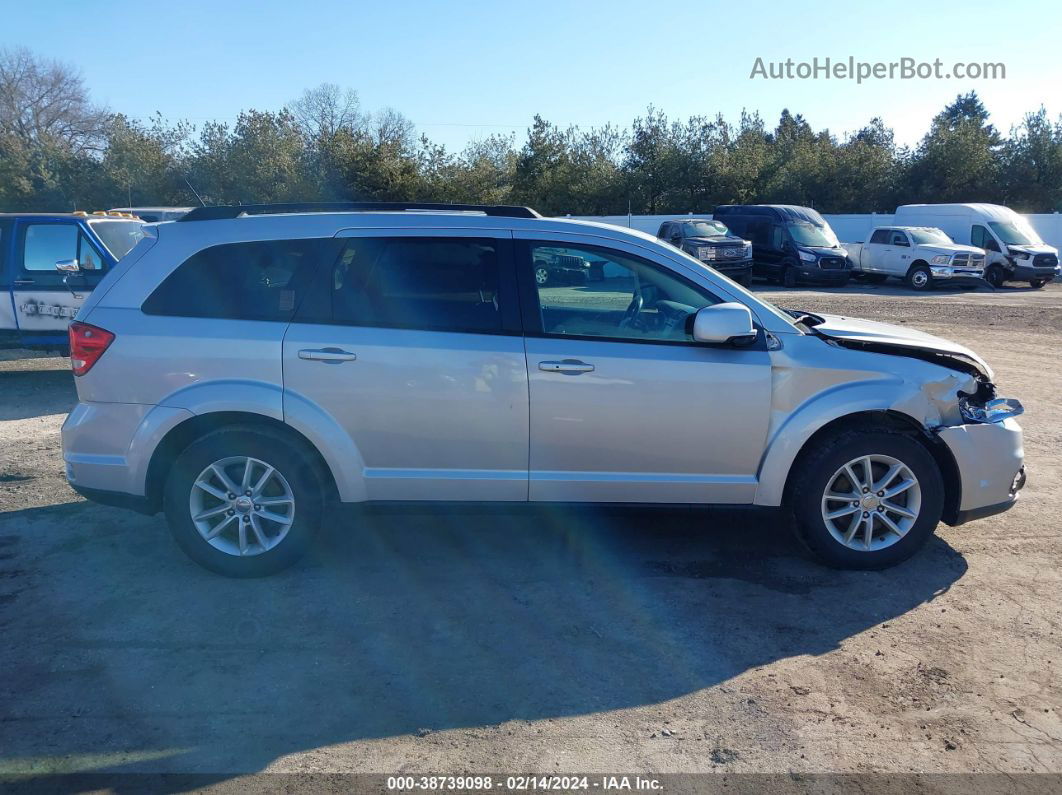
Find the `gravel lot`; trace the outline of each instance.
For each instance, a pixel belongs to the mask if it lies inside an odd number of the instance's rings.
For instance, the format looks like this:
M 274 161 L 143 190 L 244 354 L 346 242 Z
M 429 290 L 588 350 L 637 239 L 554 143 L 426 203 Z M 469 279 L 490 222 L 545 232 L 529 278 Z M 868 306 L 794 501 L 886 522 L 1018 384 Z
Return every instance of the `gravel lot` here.
M 566 512 L 524 509 L 343 511 L 336 514 L 308 562 L 279 576 L 261 581 L 228 581 L 197 568 L 176 549 L 160 517 L 150 518 L 84 503 L 65 485 L 58 430 L 76 395 L 65 359 L 0 356 L 0 755 L 0 774 L 87 771 L 195 771 L 229 775 L 255 771 L 485 772 L 912 771 L 1062 772 L 1062 528 L 1062 354 L 1062 284 L 1042 289 L 915 294 L 893 287 L 763 292 L 785 306 L 907 323 L 973 346 L 995 366 L 1002 393 L 1023 399 L 1030 480 L 1019 505 L 1007 514 L 941 532 L 915 560 L 882 573 L 837 573 L 809 561 L 774 516 L 730 511 Z

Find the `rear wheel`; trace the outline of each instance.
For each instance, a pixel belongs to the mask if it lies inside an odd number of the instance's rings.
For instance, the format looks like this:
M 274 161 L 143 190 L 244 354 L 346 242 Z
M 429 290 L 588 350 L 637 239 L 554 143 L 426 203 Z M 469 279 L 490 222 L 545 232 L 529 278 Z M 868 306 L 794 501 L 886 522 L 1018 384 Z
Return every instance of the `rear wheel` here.
M 170 529 L 179 546 L 195 561 L 211 571 L 233 577 L 257 577 L 273 574 L 295 563 L 309 548 L 320 521 L 325 491 L 318 471 L 305 451 L 274 431 L 259 428 L 237 427 L 213 431 L 189 445 L 176 459 L 165 485 L 164 508 Z
M 544 286 L 550 281 L 550 272 L 548 267 L 537 264 L 534 271 L 535 281 L 538 286 Z
M 935 460 L 919 441 L 904 434 L 883 430 L 841 432 L 826 440 L 801 459 L 789 492 L 800 538 L 823 562 L 834 567 L 860 569 L 882 569 L 906 559 L 925 543 L 939 522 L 943 508 L 943 481 Z
M 1029 282 L 1030 286 L 1034 289 L 1039 289 L 1043 287 L 1046 283 L 1047 279 L 1034 279 Z
M 910 269 L 905 280 L 908 286 L 912 289 L 918 291 L 923 291 L 928 289 L 932 284 L 932 278 L 931 273 L 928 267 L 924 266 L 915 266 Z

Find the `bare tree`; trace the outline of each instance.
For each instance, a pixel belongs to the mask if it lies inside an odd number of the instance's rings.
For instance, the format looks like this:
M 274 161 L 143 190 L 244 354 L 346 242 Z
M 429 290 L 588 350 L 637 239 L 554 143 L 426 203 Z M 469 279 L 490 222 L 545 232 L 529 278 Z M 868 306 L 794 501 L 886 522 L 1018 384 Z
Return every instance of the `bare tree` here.
M 110 116 L 106 110 L 92 104 L 80 74 L 71 66 L 58 61 L 39 58 L 26 48 L 0 50 L 0 133 L 11 135 L 27 145 L 47 144 L 59 145 L 75 153 L 102 147 L 104 128 Z
M 363 125 L 365 120 L 360 109 L 360 102 L 356 91 L 352 89 L 343 89 L 338 85 L 330 83 L 323 83 L 315 88 L 308 89 L 296 100 L 290 104 L 289 109 L 303 135 L 310 140 L 317 140 L 334 136 L 341 128 L 352 131 L 359 130 Z

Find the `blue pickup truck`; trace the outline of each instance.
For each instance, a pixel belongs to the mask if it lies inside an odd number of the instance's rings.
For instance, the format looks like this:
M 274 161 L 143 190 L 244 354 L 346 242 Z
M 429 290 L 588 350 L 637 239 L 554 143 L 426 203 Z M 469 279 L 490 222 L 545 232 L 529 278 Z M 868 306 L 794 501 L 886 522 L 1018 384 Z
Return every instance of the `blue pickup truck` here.
M 144 222 L 128 213 L 14 213 L 0 214 L 0 345 L 58 349 L 67 347 L 67 327 L 85 299 L 107 271 L 143 237 Z

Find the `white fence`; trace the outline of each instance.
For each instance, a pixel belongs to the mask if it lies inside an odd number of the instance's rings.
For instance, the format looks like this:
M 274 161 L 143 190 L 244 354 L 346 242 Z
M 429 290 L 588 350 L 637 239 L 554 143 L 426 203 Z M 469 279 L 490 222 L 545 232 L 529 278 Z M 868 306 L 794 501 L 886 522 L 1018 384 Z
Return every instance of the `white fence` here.
M 860 242 L 866 240 L 874 226 L 891 224 L 894 216 L 890 214 L 838 214 L 824 216 L 842 242 Z M 634 228 L 655 235 L 661 222 L 682 217 L 681 215 L 639 215 L 623 216 L 569 216 L 581 220 L 596 221 Z M 1029 214 L 1025 216 L 1044 241 L 1057 249 L 1062 250 L 1062 214 Z M 702 214 L 704 218 L 711 214 Z

